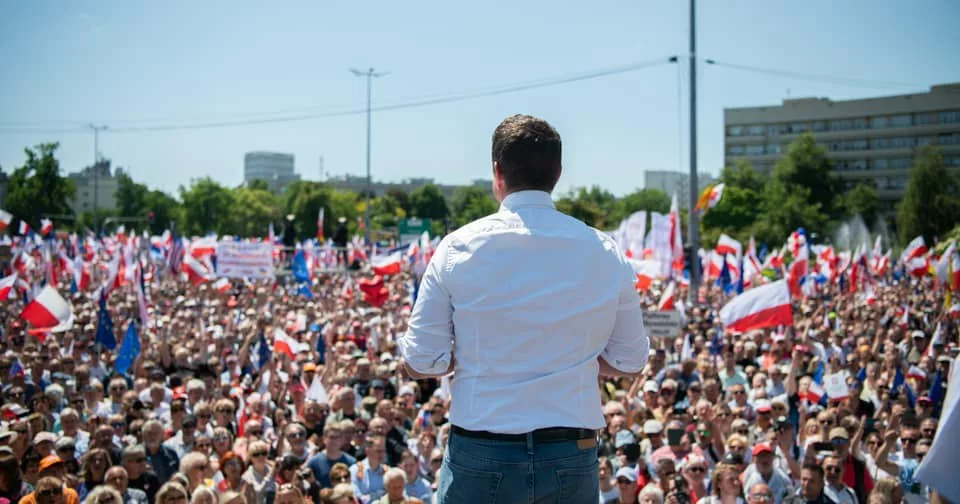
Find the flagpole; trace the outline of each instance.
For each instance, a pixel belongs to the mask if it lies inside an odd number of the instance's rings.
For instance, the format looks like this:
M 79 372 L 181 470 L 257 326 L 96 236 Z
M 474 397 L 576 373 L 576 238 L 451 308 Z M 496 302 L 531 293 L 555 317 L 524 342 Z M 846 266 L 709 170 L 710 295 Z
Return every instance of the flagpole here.
M 689 240 L 691 253 L 689 298 L 692 305 L 696 304 L 698 300 L 698 291 L 700 283 L 700 275 L 698 255 L 699 245 L 699 223 L 695 210 L 698 198 L 697 149 L 696 66 L 696 33 L 695 0 L 690 0 L 689 38 L 690 80 L 690 153 L 689 192 L 690 201 L 688 218 L 689 234 Z

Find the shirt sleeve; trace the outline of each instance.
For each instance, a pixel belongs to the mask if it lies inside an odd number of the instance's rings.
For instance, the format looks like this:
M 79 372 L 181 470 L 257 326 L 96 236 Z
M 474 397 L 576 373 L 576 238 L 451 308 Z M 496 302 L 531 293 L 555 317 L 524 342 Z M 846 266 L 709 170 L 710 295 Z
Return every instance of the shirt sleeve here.
M 636 291 L 632 280 L 635 275 L 631 267 L 623 262 L 624 278 L 619 297 L 619 306 L 613 331 L 609 340 L 601 355 L 608 364 L 619 371 L 627 373 L 636 373 L 641 371 L 648 361 L 650 344 L 648 336 L 643 324 L 643 315 L 639 297 Z
M 446 267 L 447 255 L 447 243 L 441 242 L 426 269 L 420 283 L 416 301 L 409 320 L 407 332 L 398 342 L 399 351 L 407 364 L 417 373 L 428 375 L 437 375 L 446 371 L 451 361 L 454 334 L 452 301 L 448 290 L 442 282 Z

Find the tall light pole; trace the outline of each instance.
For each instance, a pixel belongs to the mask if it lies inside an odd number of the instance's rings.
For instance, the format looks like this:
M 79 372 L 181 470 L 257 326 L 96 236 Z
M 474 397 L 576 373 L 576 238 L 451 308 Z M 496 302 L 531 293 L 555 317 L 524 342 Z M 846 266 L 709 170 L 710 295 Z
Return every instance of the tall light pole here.
M 99 199 L 98 192 L 99 172 L 98 174 L 99 152 L 99 133 L 108 129 L 107 125 L 100 125 L 88 124 L 88 128 L 92 130 L 94 134 L 94 156 L 92 170 L 94 181 L 94 194 L 93 217 L 93 226 L 94 232 L 97 232 L 98 208 Z
M 689 235 L 689 245 L 691 250 L 690 279 L 690 287 L 689 294 L 691 303 L 696 303 L 698 298 L 698 290 L 700 283 L 700 274 L 698 257 L 699 243 L 699 221 L 695 211 L 698 198 L 697 147 L 696 69 L 696 45 L 695 0 L 690 0 L 690 17 L 689 38 L 690 78 L 690 162 L 689 185 L 690 210 L 688 215 Z
M 367 94 L 366 111 L 366 180 L 365 203 L 365 215 L 364 219 L 365 229 L 365 238 L 368 245 L 370 242 L 370 195 L 372 182 L 371 175 L 371 107 L 372 85 L 372 79 L 376 77 L 381 77 L 388 74 L 385 72 L 376 72 L 372 67 L 365 71 L 362 71 L 351 68 L 350 70 L 356 77 L 366 77 L 366 90 Z

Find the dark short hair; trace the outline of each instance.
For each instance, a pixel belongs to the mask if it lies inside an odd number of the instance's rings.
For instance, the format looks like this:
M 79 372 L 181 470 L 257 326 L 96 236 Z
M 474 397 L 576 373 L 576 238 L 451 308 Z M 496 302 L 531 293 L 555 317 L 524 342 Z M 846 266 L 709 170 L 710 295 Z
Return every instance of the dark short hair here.
M 819 464 L 815 463 L 807 462 L 802 465 L 802 469 L 811 471 L 818 474 L 819 477 L 822 481 L 824 478 L 824 470 Z
M 492 144 L 492 160 L 498 164 L 505 183 L 510 190 L 535 190 L 552 191 L 560 176 L 562 147 L 559 133 L 546 121 L 532 116 L 518 114 L 506 118 L 495 128 Z

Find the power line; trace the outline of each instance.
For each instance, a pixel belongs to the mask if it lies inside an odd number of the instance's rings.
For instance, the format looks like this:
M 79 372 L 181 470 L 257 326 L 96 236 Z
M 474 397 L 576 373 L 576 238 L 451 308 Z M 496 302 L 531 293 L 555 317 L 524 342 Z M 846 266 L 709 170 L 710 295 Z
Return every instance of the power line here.
M 671 58 L 664 57 L 655 59 L 598 70 L 563 76 L 543 79 L 450 95 L 437 95 L 390 104 L 375 106 L 370 109 L 374 112 L 392 111 L 458 102 L 513 93 L 617 75 L 671 63 Z M 303 112 L 270 117 L 224 120 L 191 123 L 140 125 L 111 127 L 110 133 L 130 133 L 164 131 L 207 129 L 278 123 L 287 123 L 326 118 L 339 117 L 363 114 L 368 111 L 364 106 L 324 112 Z M 0 127 L 0 133 L 81 133 L 85 131 L 80 125 L 75 128 L 22 128 Z
M 703 59 L 706 64 L 735 70 L 804 80 L 822 82 L 857 87 L 879 89 L 894 89 L 901 90 L 905 88 L 925 88 L 929 85 L 923 84 L 848 78 L 833 76 L 810 74 L 800 72 L 723 62 L 711 59 Z

